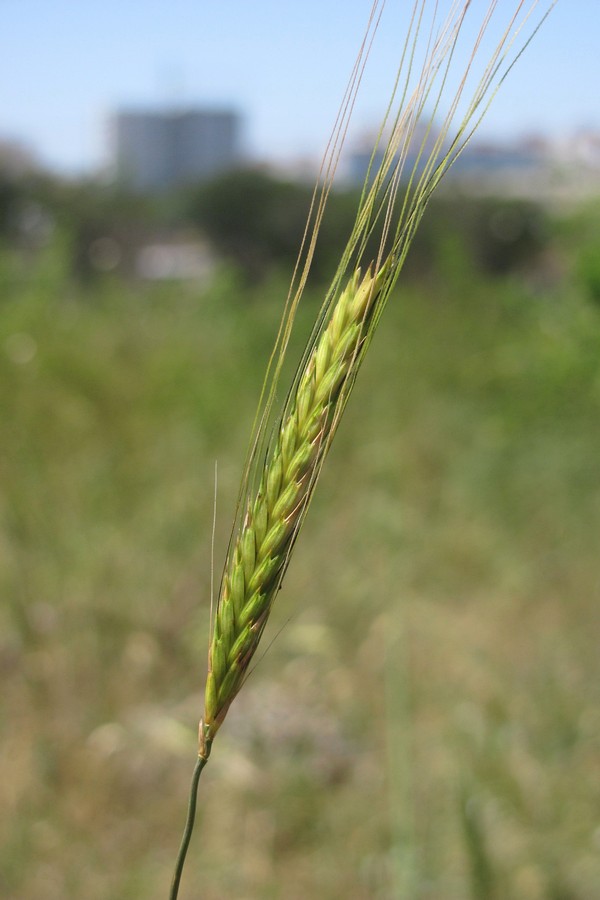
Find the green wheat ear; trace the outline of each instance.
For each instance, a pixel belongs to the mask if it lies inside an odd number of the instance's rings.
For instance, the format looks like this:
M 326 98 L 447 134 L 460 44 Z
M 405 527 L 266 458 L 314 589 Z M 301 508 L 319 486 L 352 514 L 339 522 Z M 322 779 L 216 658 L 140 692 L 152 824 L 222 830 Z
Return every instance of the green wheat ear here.
M 315 485 L 320 465 L 330 444 L 339 418 L 336 414 L 339 400 L 357 370 L 372 314 L 387 272 L 382 266 L 377 275 L 357 269 L 340 295 L 320 336 L 305 364 L 277 429 L 276 438 L 268 455 L 257 492 L 249 501 L 241 530 L 231 550 L 218 601 L 209 653 L 209 668 L 205 696 L 205 709 L 201 731 L 201 756 L 205 755 L 232 701 L 242 685 L 282 579 L 292 542 Z
M 373 153 L 352 231 L 331 288 L 327 294 L 283 408 L 273 422 L 272 409 L 277 385 L 296 310 L 305 286 L 320 225 L 364 67 L 386 0 L 374 0 L 367 30 L 322 171 L 322 181 L 314 195 L 305 237 L 263 389 L 239 496 L 238 507 L 216 605 L 210 641 L 204 712 L 200 723 L 198 757 L 192 781 L 188 817 L 171 887 L 171 900 L 175 900 L 194 822 L 198 778 L 210 754 L 213 741 L 248 673 L 316 485 L 325 458 L 351 392 L 359 368 L 432 193 L 467 144 L 504 78 L 558 0 L 547 0 L 547 10 L 520 49 L 514 44 L 539 1 L 516 0 L 493 52 L 481 65 L 481 76 L 457 124 L 457 111 L 465 106 L 465 93 L 485 35 L 499 2 L 491 0 L 483 14 L 470 57 L 460 65 L 454 89 L 447 97 L 459 41 L 471 0 L 448 0 L 450 11 L 445 22 L 438 22 L 440 0 L 435 0 L 427 23 L 428 0 L 413 0 L 396 82 Z M 382 234 L 375 259 L 368 259 L 365 249 L 376 228 Z M 425 47 L 423 63 L 414 89 L 416 52 Z M 431 126 L 441 109 L 448 110 L 435 137 Z M 426 104 L 430 110 L 424 131 L 418 131 Z M 417 156 L 411 171 L 405 171 L 408 158 Z M 396 202 L 402 184 L 403 199 Z M 373 164 L 382 155 L 380 166 Z

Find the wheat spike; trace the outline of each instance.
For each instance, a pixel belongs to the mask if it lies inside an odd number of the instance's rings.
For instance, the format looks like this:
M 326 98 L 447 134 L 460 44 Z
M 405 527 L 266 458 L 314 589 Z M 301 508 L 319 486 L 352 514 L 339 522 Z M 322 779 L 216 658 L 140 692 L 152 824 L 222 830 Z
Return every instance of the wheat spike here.
M 277 428 L 275 440 L 266 460 L 258 490 L 249 502 L 241 530 L 231 550 L 220 590 L 209 653 L 209 670 L 206 687 L 204 715 L 200 731 L 201 756 L 208 756 L 211 743 L 244 679 L 251 659 L 256 649 L 285 569 L 290 547 L 311 496 L 321 463 L 333 436 L 337 422 L 336 414 L 345 384 L 352 379 L 359 365 L 370 318 L 380 294 L 386 272 L 385 264 L 374 274 L 370 270 L 363 276 L 359 268 L 354 272 L 332 309 L 329 320 L 308 357 Z

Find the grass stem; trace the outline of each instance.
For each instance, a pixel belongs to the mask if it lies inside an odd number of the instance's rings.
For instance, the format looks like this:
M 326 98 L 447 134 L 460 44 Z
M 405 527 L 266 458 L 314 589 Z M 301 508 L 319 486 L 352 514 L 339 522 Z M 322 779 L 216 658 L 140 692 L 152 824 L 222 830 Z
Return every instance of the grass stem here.
M 195 822 L 198 786 L 201 773 L 207 761 L 207 757 L 198 756 L 192 777 L 186 822 L 177 858 L 169 896 L 169 900 L 177 900 L 180 882 L 183 869 Z

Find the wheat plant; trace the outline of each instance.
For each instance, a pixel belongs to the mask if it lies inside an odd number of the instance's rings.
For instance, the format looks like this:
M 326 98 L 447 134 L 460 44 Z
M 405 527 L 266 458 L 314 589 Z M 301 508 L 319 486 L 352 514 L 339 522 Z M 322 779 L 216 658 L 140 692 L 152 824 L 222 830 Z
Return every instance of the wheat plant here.
M 305 287 L 320 226 L 361 81 L 379 29 L 385 27 L 385 0 L 374 0 L 365 33 L 322 168 L 279 331 L 265 379 L 240 490 L 238 505 L 211 623 L 204 711 L 200 724 L 198 757 L 192 780 L 188 817 L 171 887 L 171 900 L 177 898 L 181 875 L 193 827 L 199 777 L 209 757 L 212 744 L 230 706 L 245 681 L 282 581 L 323 465 L 363 359 L 431 195 L 469 141 L 498 88 L 557 0 L 549 0 L 542 10 L 540 0 L 478 3 L 471 0 L 415 0 L 409 7 L 395 83 L 383 118 L 349 240 L 280 411 L 275 412 L 276 390 L 297 307 Z M 480 58 L 490 33 L 493 37 L 493 50 Z M 378 250 L 371 259 L 367 251 L 376 233 Z M 476 36 L 466 45 L 465 30 Z M 476 30 L 464 29 L 467 20 Z

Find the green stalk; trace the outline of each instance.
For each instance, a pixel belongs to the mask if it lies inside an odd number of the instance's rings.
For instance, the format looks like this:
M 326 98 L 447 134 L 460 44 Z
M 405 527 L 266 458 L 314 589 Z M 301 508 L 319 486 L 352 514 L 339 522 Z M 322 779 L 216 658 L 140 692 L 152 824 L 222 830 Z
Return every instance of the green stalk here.
M 198 756 L 192 777 L 188 806 L 187 816 L 183 834 L 176 862 L 168 900 L 177 900 L 181 878 L 195 823 L 198 787 L 201 774 L 207 762 L 210 749 L 209 744 L 207 756 Z

